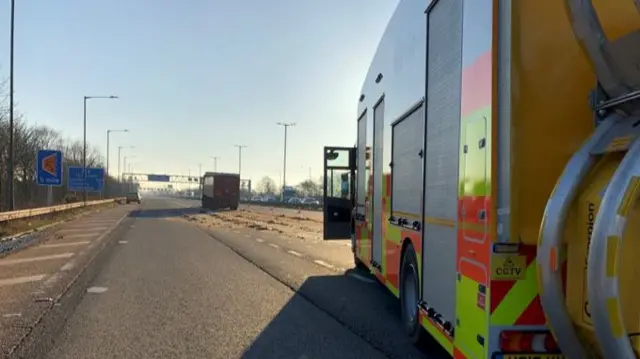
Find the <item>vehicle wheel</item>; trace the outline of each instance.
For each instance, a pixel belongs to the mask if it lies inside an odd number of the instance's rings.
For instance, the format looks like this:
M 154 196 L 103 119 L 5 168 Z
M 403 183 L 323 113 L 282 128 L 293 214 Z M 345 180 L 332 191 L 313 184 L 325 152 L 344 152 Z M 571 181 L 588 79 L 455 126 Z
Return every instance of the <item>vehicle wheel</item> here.
M 401 317 L 405 331 L 415 345 L 422 339 L 423 334 L 422 328 L 419 322 L 419 312 L 418 308 L 419 296 L 419 275 L 416 254 L 413 247 L 410 243 L 405 249 L 400 270 L 400 295 Z
M 126 204 L 129 204 L 130 202 L 131 201 L 126 201 Z
M 236 206 L 229 208 L 234 211 L 238 209 L 238 207 Z
M 366 264 L 360 259 L 357 257 L 355 253 L 354 254 L 354 263 L 356 268 L 365 271 L 370 271 Z

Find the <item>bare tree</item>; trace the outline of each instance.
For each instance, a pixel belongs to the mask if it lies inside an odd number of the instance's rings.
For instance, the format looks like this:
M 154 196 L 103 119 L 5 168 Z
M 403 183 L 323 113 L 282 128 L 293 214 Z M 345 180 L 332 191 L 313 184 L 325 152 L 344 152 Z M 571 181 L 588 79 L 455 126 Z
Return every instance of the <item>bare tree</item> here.
M 47 188 L 36 185 L 36 157 L 39 150 L 54 149 L 61 150 L 64 158 L 63 171 L 63 186 L 53 189 L 54 201 L 60 203 L 68 200 L 74 195 L 67 190 L 67 171 L 69 166 L 82 166 L 82 142 L 77 140 L 65 139 L 55 130 L 45 126 L 31 126 L 26 123 L 22 115 L 14 112 L 14 131 L 15 157 L 14 186 L 16 205 L 18 209 L 45 205 L 47 198 Z M 9 153 L 8 139 L 9 135 L 9 115 L 8 96 L 6 82 L 0 82 L 0 210 L 6 208 L 9 196 L 7 183 L 11 179 L 7 178 Z M 87 150 L 87 167 L 102 167 L 104 157 L 96 148 L 89 146 Z M 109 187 L 117 189 L 116 179 L 108 178 Z M 90 199 L 97 199 L 99 194 L 92 193 Z M 116 191 L 114 195 L 120 194 Z
M 315 182 L 312 180 L 305 180 L 298 185 L 298 191 L 304 196 L 311 197 L 320 196 L 322 191 L 320 186 Z
M 271 178 L 267 176 L 264 176 L 259 182 L 257 188 L 260 193 L 265 194 L 274 194 L 276 191 L 276 185 L 275 181 Z

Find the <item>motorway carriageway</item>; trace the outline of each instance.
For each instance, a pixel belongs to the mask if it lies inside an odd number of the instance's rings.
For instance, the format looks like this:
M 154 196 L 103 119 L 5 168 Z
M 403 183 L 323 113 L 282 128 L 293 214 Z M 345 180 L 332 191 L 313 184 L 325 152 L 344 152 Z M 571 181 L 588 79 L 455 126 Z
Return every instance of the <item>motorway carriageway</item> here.
M 323 242 L 314 232 L 317 228 L 305 213 L 290 215 L 277 209 L 265 211 L 244 207 L 240 211 L 212 215 L 200 212 L 195 201 L 149 198 L 140 205 L 123 205 L 88 215 L 57 227 L 51 236 L 26 249 L 0 259 L 0 343 L 3 356 L 17 358 L 290 358 L 297 359 L 308 358 L 433 358 L 411 346 L 400 329 L 397 301 L 367 274 L 352 270 L 350 248 L 346 242 Z

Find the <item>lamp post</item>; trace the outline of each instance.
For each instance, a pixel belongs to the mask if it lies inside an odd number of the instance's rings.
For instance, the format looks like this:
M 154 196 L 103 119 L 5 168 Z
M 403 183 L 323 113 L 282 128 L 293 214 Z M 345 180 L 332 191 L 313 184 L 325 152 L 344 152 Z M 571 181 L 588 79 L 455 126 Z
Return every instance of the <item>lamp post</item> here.
M 106 158 L 106 177 L 104 182 L 105 184 L 105 190 L 106 191 L 108 196 L 108 184 L 110 164 L 110 135 L 111 133 L 120 132 L 129 132 L 129 130 L 127 129 L 110 129 L 112 130 L 107 130 L 107 146 L 106 153 L 107 151 Z
M 118 181 L 120 188 L 122 188 L 121 171 L 120 161 L 121 159 L 121 151 L 124 149 L 131 149 L 136 148 L 133 146 L 119 146 L 118 149 Z
M 239 170 L 238 168 L 239 177 L 241 178 L 242 157 L 242 149 L 247 147 L 249 146 L 243 145 L 233 145 L 238 148 L 239 152 Z
M 14 161 L 15 155 L 14 132 L 14 40 L 15 18 L 15 0 L 11 0 L 10 13 L 10 41 L 9 88 L 10 93 L 9 96 L 9 151 L 8 176 L 9 180 L 8 187 L 9 196 L 8 205 L 8 210 L 11 211 L 15 209 L 14 182 Z
M 296 125 L 296 123 L 288 123 L 278 122 L 277 125 L 285 127 L 284 128 L 284 151 L 283 158 L 284 156 L 283 165 L 282 186 L 281 199 L 283 203 L 285 200 L 284 193 L 286 185 L 286 177 L 287 143 L 287 133 L 288 127 L 291 127 Z
M 123 171 L 121 182 L 121 183 L 125 183 L 126 181 L 126 187 L 128 192 L 130 190 L 130 186 L 129 184 L 124 177 L 124 175 L 127 171 L 127 158 L 132 158 L 136 156 L 131 155 L 129 156 L 124 156 Z
M 86 166 L 86 152 L 87 148 L 86 139 L 87 106 L 87 100 L 94 99 L 117 99 L 117 96 L 112 95 L 110 96 L 84 96 L 83 99 L 83 188 L 84 186 L 83 193 L 83 198 L 84 204 L 86 207 L 87 195 L 87 190 L 86 186 L 87 182 L 86 171 L 87 167 Z
M 212 160 L 213 158 L 214 168 L 214 172 L 217 172 L 217 160 L 221 157 L 215 156 L 211 156 Z
M 135 155 L 132 155 L 128 156 L 124 156 L 123 159 L 124 159 L 123 166 L 123 172 L 122 179 L 124 183 L 124 175 L 127 170 L 127 159 L 135 158 Z

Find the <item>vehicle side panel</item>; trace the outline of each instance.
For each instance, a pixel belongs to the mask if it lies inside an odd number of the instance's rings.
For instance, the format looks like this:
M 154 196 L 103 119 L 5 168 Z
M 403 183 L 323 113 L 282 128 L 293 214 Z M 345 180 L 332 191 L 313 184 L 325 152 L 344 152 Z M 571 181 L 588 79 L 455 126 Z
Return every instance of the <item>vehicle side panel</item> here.
M 382 231 L 381 241 L 375 244 L 382 253 L 381 270 L 371 268 L 374 273 L 397 297 L 398 294 L 398 273 L 403 240 L 410 240 L 420 259 L 422 246 L 420 233 L 389 224 L 391 212 L 391 189 L 390 176 L 392 123 L 405 113 L 424 97 L 424 61 L 425 41 L 424 12 L 430 1 L 424 0 L 402 0 L 396 10 L 379 44 L 362 89 L 363 99 L 359 102 L 358 115 L 367 111 L 367 148 L 373 148 L 373 106 L 384 96 L 384 125 L 382 146 L 381 171 L 368 173 L 366 207 L 368 214 L 365 221 L 356 221 L 356 256 L 369 266 L 374 248 L 370 248 L 372 229 L 373 216 L 380 216 Z M 371 211 L 373 201 L 380 201 L 382 211 L 377 213 Z M 373 189 L 376 182 L 382 184 L 381 190 L 375 192 L 377 197 L 373 198 L 374 193 Z M 367 163 L 374 163 L 376 154 L 370 154 Z M 417 193 L 415 197 L 421 197 L 422 193 Z

